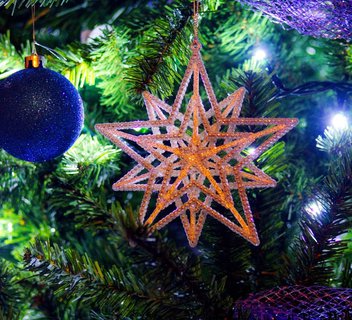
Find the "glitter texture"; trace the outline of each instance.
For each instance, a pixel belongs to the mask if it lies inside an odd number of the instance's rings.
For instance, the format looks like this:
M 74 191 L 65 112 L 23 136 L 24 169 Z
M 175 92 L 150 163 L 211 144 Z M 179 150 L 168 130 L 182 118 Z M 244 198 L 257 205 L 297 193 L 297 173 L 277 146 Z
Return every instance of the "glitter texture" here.
M 139 163 L 112 186 L 114 190 L 144 191 L 144 196 L 141 204 L 139 216 L 142 223 L 152 229 L 160 229 L 178 217 L 180 217 L 191 247 L 197 245 L 207 215 L 211 216 L 256 246 L 259 242 L 246 192 L 246 188 L 259 188 L 275 186 L 276 182 L 253 164 L 254 160 L 297 124 L 297 119 L 253 118 L 239 118 L 245 92 L 245 88 L 240 88 L 221 102 L 217 101 L 200 54 L 200 45 L 196 39 L 192 47 L 193 53 L 173 105 L 169 105 L 147 92 L 143 93 L 149 120 L 96 125 L 96 129 L 113 142 L 135 160 Z M 192 96 L 182 113 L 182 103 L 185 99 L 185 95 L 192 78 Z M 132 134 L 130 129 L 147 128 L 149 133 L 140 135 Z M 232 190 L 238 191 L 242 209 L 237 209 Z M 200 88 L 204 88 L 209 104 L 208 108 L 201 100 Z M 250 126 L 261 126 L 261 130 L 254 132 L 243 131 Z M 134 146 L 139 146 L 146 155 L 141 155 Z M 250 146 L 256 149 L 251 152 L 247 151 Z
M 297 285 L 288 287 L 276 288 L 256 294 L 252 294 L 246 299 L 236 303 L 234 319 L 238 319 L 239 310 L 249 311 L 252 315 L 247 319 L 290 319 L 294 320 L 307 319 L 315 320 L 342 319 L 346 312 L 351 312 L 352 308 L 352 289 L 348 288 L 332 288 L 320 286 L 316 286 L 306 287 Z
M 65 77 L 51 70 L 40 67 L 22 70 L 12 75 L 0 83 L 0 146 L 10 154 L 20 159 L 33 162 L 39 162 L 49 160 L 62 154 L 70 148 L 80 134 L 83 123 L 83 107 L 81 99 L 76 89 Z
M 285 24 L 299 31 L 300 33 L 316 37 L 333 38 L 342 38 L 350 41 L 352 37 L 352 5 L 350 0 L 333 0 L 329 1 L 323 0 L 274 0 L 270 1 L 266 0 L 240 0 L 238 1 L 249 5 L 269 16 L 276 22 Z

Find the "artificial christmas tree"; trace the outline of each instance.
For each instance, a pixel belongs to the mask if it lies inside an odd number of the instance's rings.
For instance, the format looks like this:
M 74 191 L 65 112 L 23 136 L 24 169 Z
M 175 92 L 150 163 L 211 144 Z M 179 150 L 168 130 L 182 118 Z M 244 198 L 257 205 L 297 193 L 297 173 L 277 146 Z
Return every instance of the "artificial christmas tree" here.
M 55 50 L 55 56 L 43 49 L 49 68 L 66 76 L 80 92 L 85 106 L 85 123 L 83 132 L 72 148 L 59 158 L 36 164 L 19 160 L 2 151 L 0 155 L 0 242 L 0 319 L 266 319 L 349 319 L 351 315 L 351 222 L 352 208 L 351 155 L 352 151 L 350 122 L 352 58 L 346 19 L 342 19 L 341 30 L 335 28 L 343 16 L 349 16 L 351 5 L 346 1 L 326 3 L 319 1 L 327 17 L 334 16 L 329 31 L 329 40 L 315 28 L 314 38 L 273 22 L 261 13 L 260 1 L 246 1 L 251 7 L 235 1 L 204 0 L 200 4 L 200 20 L 199 41 L 205 46 L 201 51 L 215 95 L 221 102 L 234 92 L 245 93 L 240 118 L 300 118 L 297 127 L 259 156 L 249 168 L 243 168 L 243 174 L 252 178 L 254 166 L 278 182 L 276 188 L 246 189 L 261 244 L 255 247 L 214 219 L 208 218 L 196 248 L 189 248 L 181 223 L 175 219 L 159 231 L 151 231 L 138 220 L 139 207 L 143 199 L 143 192 L 122 192 L 110 190 L 112 183 L 122 178 L 138 164 L 93 129 L 97 123 L 127 122 L 137 119 L 149 121 L 141 93 L 147 90 L 170 105 L 173 101 L 192 52 L 189 46 L 192 34 L 193 1 L 183 0 L 139 1 L 9 0 L 1 3 L 0 73 L 3 80 L 22 68 L 23 58 L 32 52 L 26 40 L 31 38 L 31 13 L 28 7 L 37 4 L 36 20 L 38 51 L 44 46 Z M 135 143 L 153 132 L 145 125 L 128 129 L 127 134 L 137 138 L 126 146 L 142 158 L 149 156 Z M 81 44 L 81 32 L 107 25 L 99 36 Z M 204 89 L 198 92 L 206 110 L 212 109 Z M 279 1 L 281 12 L 295 7 L 292 1 Z M 240 133 L 264 130 L 249 123 Z M 248 145 L 241 157 L 255 153 L 255 145 Z M 216 124 L 210 111 L 207 118 L 211 129 Z M 234 188 L 231 193 L 235 204 L 241 201 Z M 190 101 L 193 89 L 185 93 L 185 101 Z M 213 147 L 232 142 L 225 139 Z M 163 140 L 164 148 L 171 147 L 171 143 Z M 200 135 L 205 130 L 203 123 L 199 128 Z M 160 134 L 167 134 L 168 129 L 162 128 Z M 239 209 L 238 214 L 243 217 L 246 213 Z M 161 116 L 162 109 L 154 108 Z M 185 132 L 192 137 L 189 127 Z M 222 214 L 229 215 L 219 206 Z M 187 110 L 181 106 L 180 114 Z

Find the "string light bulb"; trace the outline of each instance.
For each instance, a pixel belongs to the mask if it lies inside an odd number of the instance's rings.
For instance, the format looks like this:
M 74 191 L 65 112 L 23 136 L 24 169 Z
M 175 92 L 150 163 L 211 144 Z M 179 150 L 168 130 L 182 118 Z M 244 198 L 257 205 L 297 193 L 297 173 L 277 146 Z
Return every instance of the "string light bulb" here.
M 252 58 L 257 61 L 261 61 L 266 59 L 268 55 L 267 54 L 266 50 L 263 50 L 265 49 L 259 47 L 254 50 Z
M 312 200 L 312 201 L 308 203 L 305 207 L 305 210 L 311 217 L 316 218 L 320 216 L 323 211 L 323 206 L 321 202 L 316 200 Z
M 12 222 L 9 222 L 7 225 L 7 231 L 10 233 L 14 232 L 13 231 L 13 226 Z
M 349 125 L 347 116 L 340 112 L 333 116 L 331 123 L 334 128 L 338 130 L 345 130 L 347 129 Z

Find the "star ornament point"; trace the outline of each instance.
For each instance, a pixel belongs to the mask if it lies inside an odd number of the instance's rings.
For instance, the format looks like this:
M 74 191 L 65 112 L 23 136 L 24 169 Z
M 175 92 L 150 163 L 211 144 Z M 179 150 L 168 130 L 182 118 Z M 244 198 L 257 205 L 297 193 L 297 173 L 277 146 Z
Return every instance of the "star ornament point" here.
M 96 129 L 134 159 L 138 163 L 112 186 L 115 191 L 144 191 L 139 214 L 140 221 L 153 230 L 162 228 L 179 216 L 191 247 L 196 247 L 207 217 L 211 216 L 254 245 L 260 245 L 246 191 L 247 189 L 272 187 L 276 186 L 276 181 L 267 175 L 254 164 L 255 160 L 298 123 L 298 119 L 284 118 L 241 118 L 240 113 L 246 89 L 240 88 L 219 103 L 216 98 L 201 57 L 198 47 L 194 47 L 193 53 L 174 102 L 171 106 L 148 92 L 143 93 L 148 116 L 148 120 L 103 124 L 97 124 Z M 192 80 L 192 95 L 186 102 L 186 92 Z M 145 128 L 149 131 L 145 134 L 136 134 L 136 128 Z M 204 104 L 202 99 L 205 95 L 208 103 Z M 248 132 L 253 126 L 257 129 Z

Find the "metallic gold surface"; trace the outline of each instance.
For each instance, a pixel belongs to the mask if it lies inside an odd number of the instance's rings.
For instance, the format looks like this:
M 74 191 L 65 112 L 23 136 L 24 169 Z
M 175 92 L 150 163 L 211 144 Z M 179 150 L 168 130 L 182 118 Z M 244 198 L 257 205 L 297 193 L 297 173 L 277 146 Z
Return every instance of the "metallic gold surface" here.
M 31 54 L 33 55 L 27 56 L 25 58 L 25 67 L 26 69 L 31 68 L 37 68 L 42 66 L 43 62 L 43 57 L 39 55 L 35 54 Z

